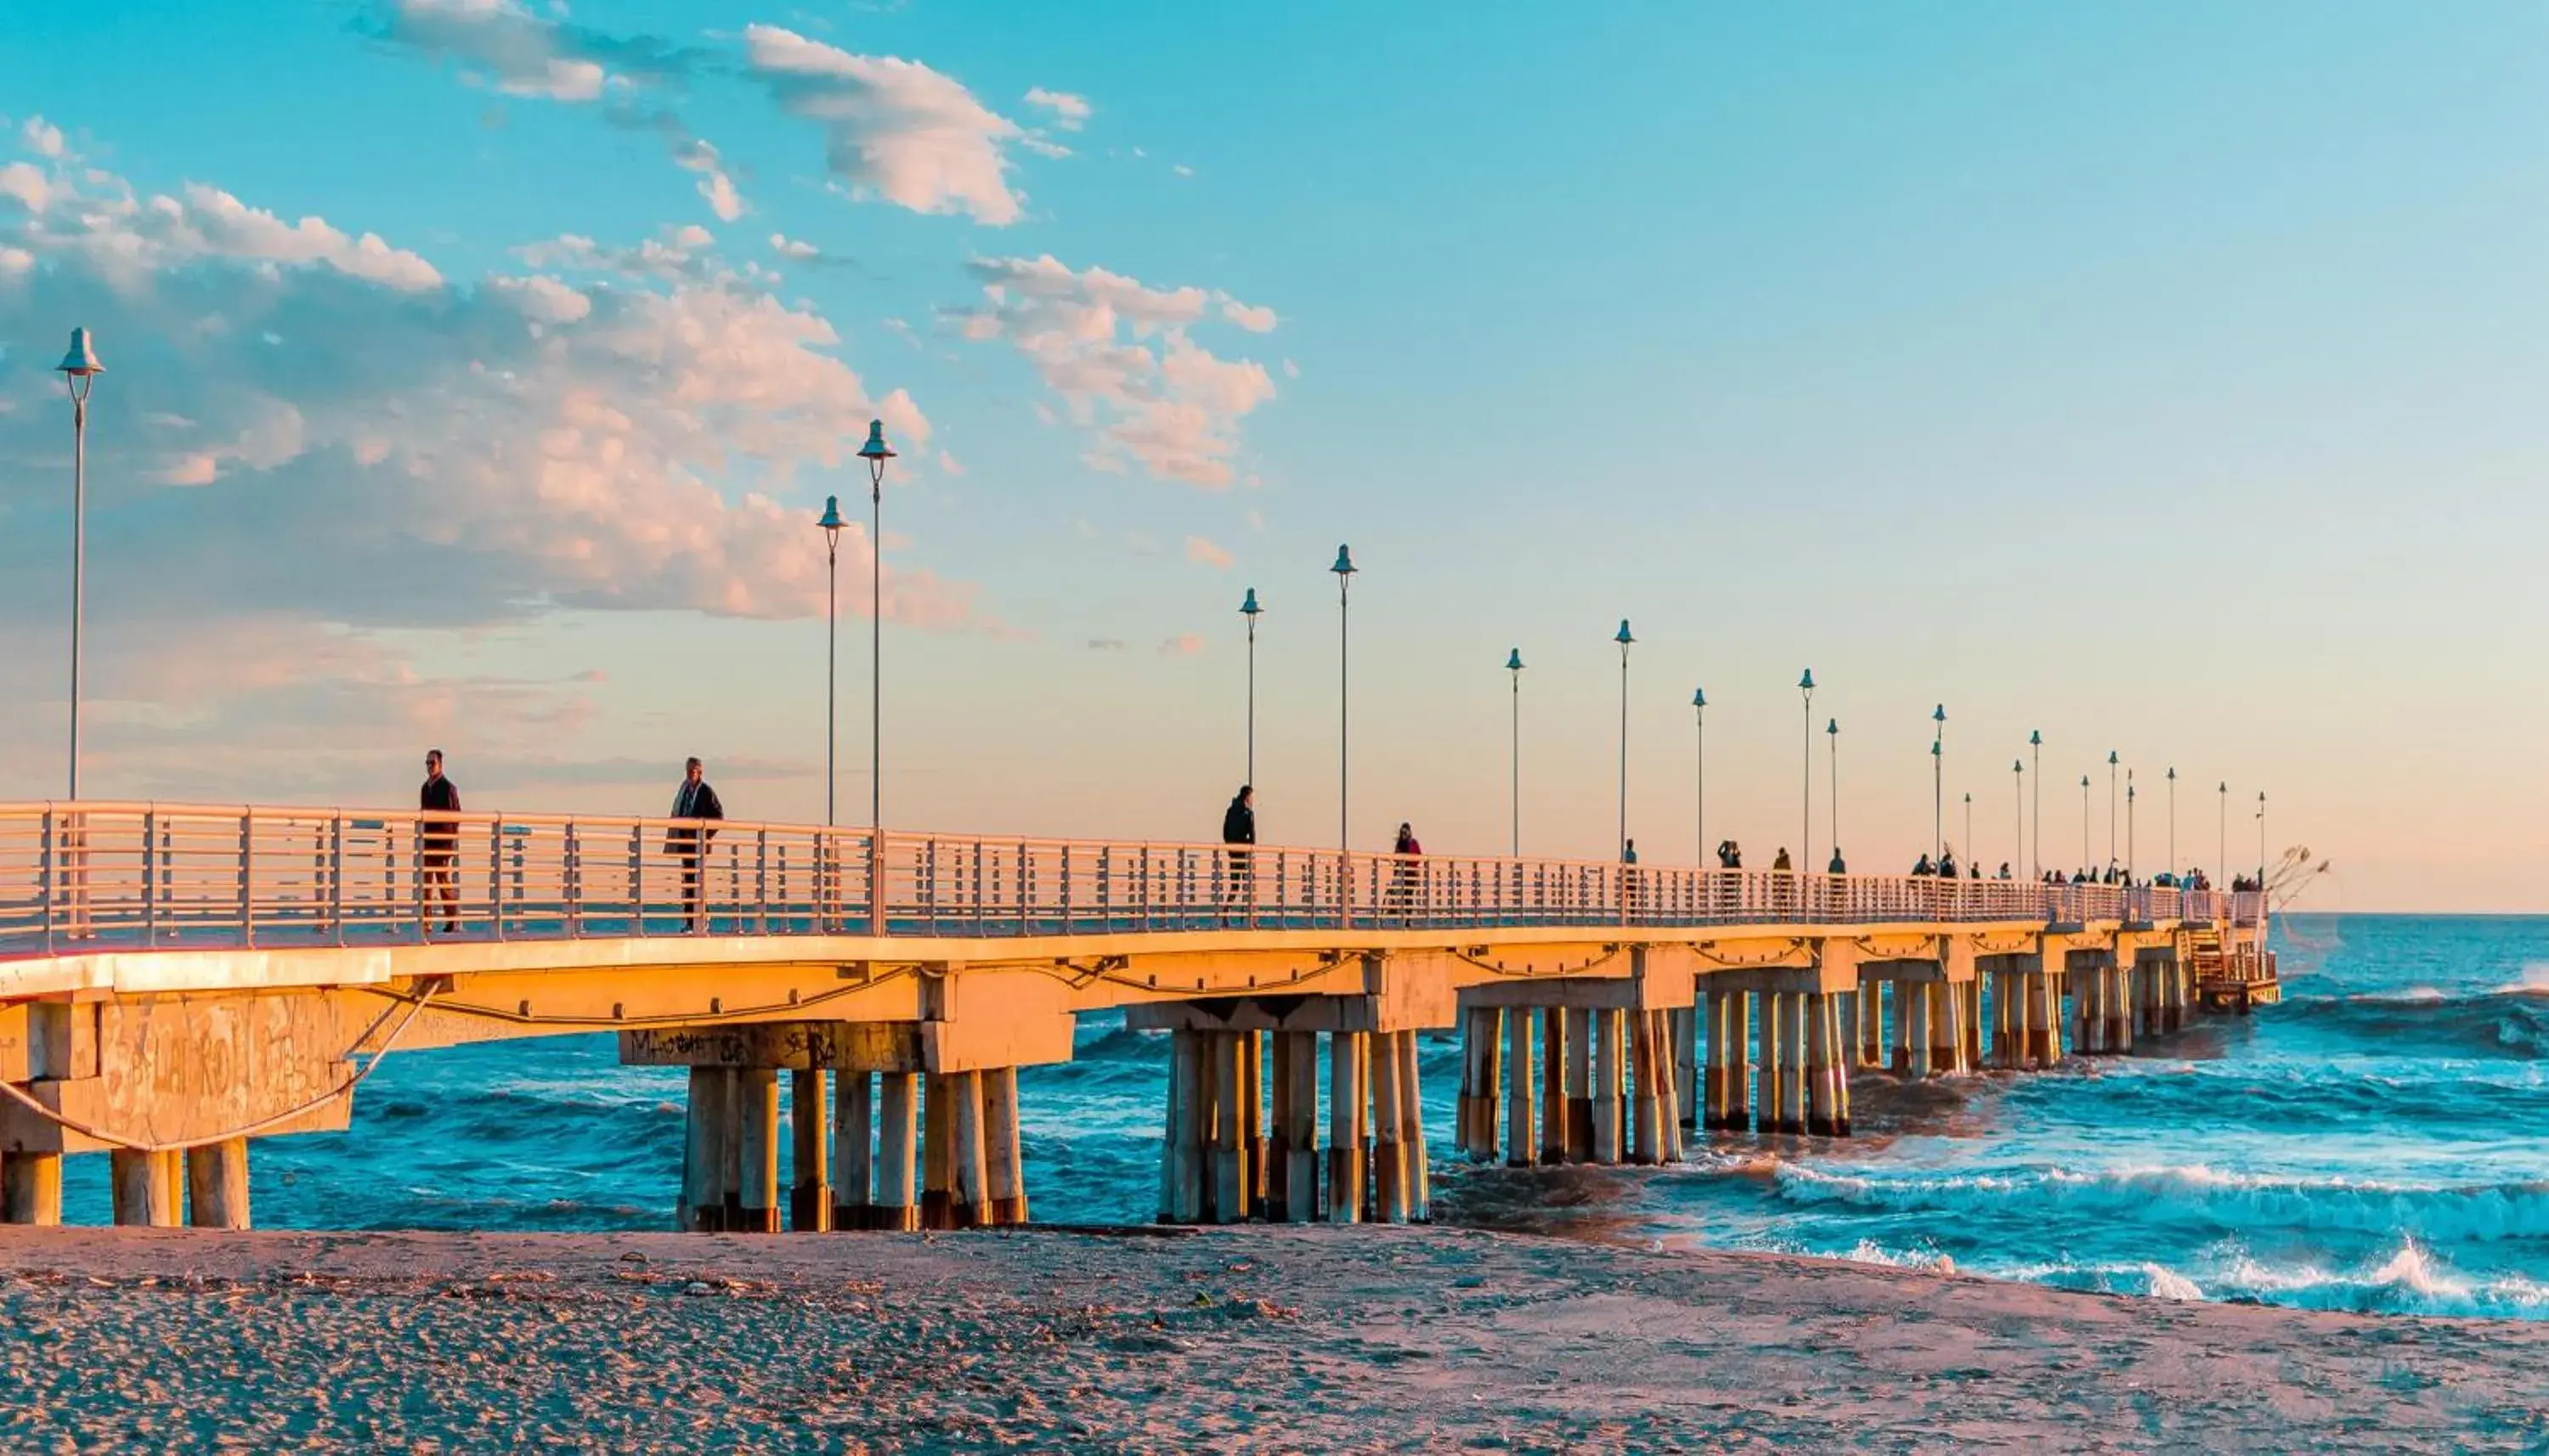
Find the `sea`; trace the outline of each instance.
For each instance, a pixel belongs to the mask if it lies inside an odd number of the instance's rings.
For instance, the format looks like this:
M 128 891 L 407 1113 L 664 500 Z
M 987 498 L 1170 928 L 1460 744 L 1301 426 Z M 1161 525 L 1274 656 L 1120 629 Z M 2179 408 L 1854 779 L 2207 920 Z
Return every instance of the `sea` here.
M 2169 1300 L 2219 1300 L 2361 1312 L 2549 1319 L 2549 919 L 2293 914 L 2275 924 L 2286 998 L 2245 1017 L 2210 1017 L 2129 1056 L 2076 1059 L 2051 1072 L 1986 1075 L 1910 1085 L 1864 1070 L 1852 1082 L 1856 1137 L 1840 1140 L 1694 1135 L 1691 1159 L 1664 1169 L 1468 1167 L 1449 1141 L 1461 1051 L 1450 1034 L 1420 1039 L 1438 1221 L 1643 1247 L 1780 1250 Z M 257 1141 L 250 1182 L 257 1224 L 293 1228 L 609 1230 L 670 1228 L 682 1159 L 682 1072 L 619 1066 L 614 1038 L 602 1035 L 394 1052 L 360 1089 L 350 1132 Z M 1155 1215 L 1168 1040 L 1106 1015 L 1083 1017 L 1074 1061 L 1022 1072 L 1022 1133 L 1033 1214 L 1039 1221 L 1135 1224 Z M 66 1218 L 107 1221 L 105 1158 L 66 1161 Z

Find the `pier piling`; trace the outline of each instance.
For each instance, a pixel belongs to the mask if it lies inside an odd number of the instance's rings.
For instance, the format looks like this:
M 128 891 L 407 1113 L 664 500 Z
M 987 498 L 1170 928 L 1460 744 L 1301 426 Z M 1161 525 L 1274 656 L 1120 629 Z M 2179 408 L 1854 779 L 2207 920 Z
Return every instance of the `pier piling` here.
M 983 1073 L 990 1223 L 1002 1226 L 1024 1225 L 1029 1219 L 1021 1140 L 1017 1067 L 997 1067 Z
M 790 1154 L 789 1228 L 798 1231 L 825 1231 L 831 1228 L 829 1106 L 822 1068 L 793 1069 L 790 1074 Z
M 837 1230 L 873 1228 L 875 1106 L 875 1074 L 843 1068 L 834 1073 L 834 1170 L 831 1227 Z
M 251 1226 L 246 1139 L 239 1137 L 188 1149 L 184 1152 L 189 1223 L 195 1228 L 244 1229 Z

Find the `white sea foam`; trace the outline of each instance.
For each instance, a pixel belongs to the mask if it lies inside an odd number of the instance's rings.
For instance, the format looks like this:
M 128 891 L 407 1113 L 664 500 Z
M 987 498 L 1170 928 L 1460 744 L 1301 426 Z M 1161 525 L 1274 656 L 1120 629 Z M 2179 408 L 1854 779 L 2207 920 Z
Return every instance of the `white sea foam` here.
M 1839 1203 L 1897 1211 L 1966 1212 L 1986 1208 L 2011 1213 L 2045 1207 L 2076 1212 L 2124 1214 L 2152 1223 L 2208 1222 L 2228 1228 L 2332 1229 L 2405 1233 L 2450 1243 L 2549 1236 L 2549 1183 L 2423 1185 L 2335 1176 L 2280 1177 L 2232 1172 L 2202 1164 L 2133 1166 L 2084 1172 L 2049 1166 L 1972 1173 L 1850 1172 L 1788 1163 L 1775 1170 L 1774 1183 L 1782 1197 L 1801 1203 Z

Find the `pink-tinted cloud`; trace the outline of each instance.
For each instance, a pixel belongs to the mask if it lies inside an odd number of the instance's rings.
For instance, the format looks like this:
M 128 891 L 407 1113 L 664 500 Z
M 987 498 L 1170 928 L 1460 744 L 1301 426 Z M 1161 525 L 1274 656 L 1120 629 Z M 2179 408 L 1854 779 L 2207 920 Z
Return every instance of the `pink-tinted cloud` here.
M 1003 148 L 1024 135 L 1017 125 L 985 107 L 963 84 L 920 62 L 894 57 L 854 54 L 780 27 L 755 24 L 745 29 L 746 66 L 783 109 L 822 130 L 828 169 L 861 196 L 872 196 L 920 213 L 960 213 L 991 226 L 1006 226 L 1021 217 L 1023 199 L 1007 183 L 1008 159 Z

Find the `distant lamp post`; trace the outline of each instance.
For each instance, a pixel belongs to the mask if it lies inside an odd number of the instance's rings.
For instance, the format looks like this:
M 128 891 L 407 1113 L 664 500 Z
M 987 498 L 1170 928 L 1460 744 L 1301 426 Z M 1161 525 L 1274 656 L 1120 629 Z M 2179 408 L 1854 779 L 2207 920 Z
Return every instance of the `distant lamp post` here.
M 65 386 L 73 405 L 74 440 L 74 512 L 70 643 L 68 799 L 77 800 L 80 762 L 79 739 L 82 653 L 85 491 L 84 474 L 86 404 L 96 376 L 105 371 L 98 361 L 87 328 L 73 328 L 68 349 L 55 371 L 65 375 Z
M 1628 752 L 1629 649 L 1635 642 L 1628 619 L 1623 618 L 1614 639 L 1621 649 L 1621 697 L 1619 774 L 1619 824 L 1615 858 L 1625 859 L 1628 840 L 1626 833 Z
M 1519 680 L 1525 666 L 1517 648 L 1511 649 L 1506 665 L 1512 683 L 1511 792 L 1512 838 L 1511 855 L 1519 860 Z
M 1695 688 L 1692 704 L 1695 715 L 1695 831 L 1697 856 L 1693 864 L 1705 865 L 1707 851 L 1705 840 L 1705 739 L 1704 729 L 1706 700 L 1704 688 Z
M 867 463 L 871 474 L 872 501 L 871 575 L 872 579 L 872 709 L 871 833 L 872 854 L 882 848 L 882 543 L 881 510 L 882 481 L 889 461 L 897 455 L 886 442 L 881 420 L 872 420 L 868 439 L 858 453 Z
M 1257 619 L 1262 613 L 1255 588 L 1248 588 L 1240 611 L 1246 619 L 1247 653 L 1247 690 L 1246 753 L 1244 782 L 1253 786 L 1255 781 L 1254 755 L 1256 728 L 1256 663 Z
M 2091 862 L 2091 811 L 2090 800 L 2091 780 L 2089 774 L 2083 774 L 2081 781 L 2083 796 L 2083 816 L 2082 821 L 2083 851 L 2081 859 L 2081 872 L 2087 874 Z
M 2167 872 L 2173 884 L 2179 880 L 2175 855 L 2175 783 L 2178 776 L 2172 765 L 2166 772 L 2168 806 L 2168 862 Z
M 1350 772 L 1349 737 L 1349 679 L 1348 591 L 1351 577 L 1357 570 L 1347 545 L 1341 544 L 1330 570 L 1338 578 L 1340 594 L 1340 760 L 1339 786 L 1340 828 L 1340 907 L 1349 908 L 1350 873 L 1349 795 Z
M 2125 795 L 2125 852 L 2124 865 L 2126 882 L 2130 883 L 2136 859 L 2134 826 L 2135 822 L 2135 803 L 2137 792 L 2129 769 L 2126 773 Z
M 2258 795 L 2257 817 L 2259 832 L 2259 853 L 2256 885 L 2261 894 L 2267 889 L 2267 867 L 2266 794 L 2261 790 Z
M 1942 860 L 1943 841 L 1942 830 L 1943 802 L 1942 774 L 1943 759 L 1943 725 L 1946 719 L 1942 702 L 1934 709 L 1934 743 L 1932 753 L 1934 764 L 1934 864 Z
M 2042 776 L 2040 764 L 2041 742 L 2040 729 L 2030 732 L 2030 744 L 2033 761 L 2033 822 L 2030 832 L 2033 848 L 2031 870 L 2036 878 L 2041 878 L 2041 845 L 2040 841 Z
M 2116 751 L 2111 750 L 2108 766 L 2110 770 L 2110 866 L 2117 864 L 2118 795 L 2120 759 Z
M 839 536 L 845 524 L 840 514 L 836 496 L 827 496 L 824 510 L 816 524 L 824 533 L 827 545 L 827 614 L 826 738 L 826 827 L 835 824 L 837 726 L 837 561 Z
M 1811 841 L 1811 748 L 1814 731 L 1812 727 L 1812 697 L 1816 685 L 1810 667 L 1803 672 L 1798 684 L 1803 700 L 1805 738 L 1801 766 L 1802 796 L 1800 852 L 1796 864 L 1801 873 L 1808 871 L 1813 864 Z
M 2228 876 L 2226 846 L 2226 814 L 2227 792 L 2226 779 L 2219 783 L 2219 809 L 2218 832 L 2219 838 L 2216 874 Z
M 1829 792 L 1832 840 L 1836 860 L 1840 857 L 1838 838 L 1838 722 L 1836 717 L 1828 721 L 1826 732 L 1829 747 L 1830 773 Z
M 1963 792 L 1964 825 L 1968 843 L 1968 856 L 1967 863 L 1970 868 L 1976 870 L 1980 869 L 1981 858 L 1973 835 L 1972 822 L 1972 794 L 1969 790 Z
M 2014 863 L 2027 863 L 2026 842 L 2026 765 L 2024 760 L 2014 760 L 2014 834 L 2020 847 L 2014 856 Z M 2030 877 L 2040 878 L 2040 873 Z

